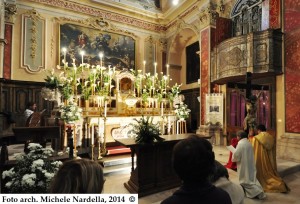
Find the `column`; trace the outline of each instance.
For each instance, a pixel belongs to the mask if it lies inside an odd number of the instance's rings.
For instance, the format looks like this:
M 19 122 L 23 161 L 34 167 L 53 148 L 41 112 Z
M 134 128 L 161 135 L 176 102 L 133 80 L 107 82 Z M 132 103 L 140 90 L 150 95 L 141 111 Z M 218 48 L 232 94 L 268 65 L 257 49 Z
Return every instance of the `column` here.
M 3 78 L 3 74 L 4 58 L 4 49 L 5 41 L 4 37 L 5 19 L 5 7 L 4 0 L 0 0 L 0 78 Z

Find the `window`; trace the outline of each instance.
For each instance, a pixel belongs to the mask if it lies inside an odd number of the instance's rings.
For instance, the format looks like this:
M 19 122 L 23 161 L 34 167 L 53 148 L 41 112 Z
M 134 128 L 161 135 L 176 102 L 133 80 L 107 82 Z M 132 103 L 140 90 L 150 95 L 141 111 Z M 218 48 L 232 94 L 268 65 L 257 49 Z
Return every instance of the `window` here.
M 197 53 L 199 50 L 199 41 L 196 42 L 186 47 L 186 82 L 187 84 L 195 82 L 197 82 L 200 77 L 200 58 L 198 53 Z

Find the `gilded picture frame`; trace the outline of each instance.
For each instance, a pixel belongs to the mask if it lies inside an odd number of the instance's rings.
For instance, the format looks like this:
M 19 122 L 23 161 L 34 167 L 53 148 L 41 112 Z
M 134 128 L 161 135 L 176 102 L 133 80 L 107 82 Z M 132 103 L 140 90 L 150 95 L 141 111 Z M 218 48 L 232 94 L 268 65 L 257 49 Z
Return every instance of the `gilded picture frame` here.
M 67 23 L 60 25 L 60 65 L 63 66 L 63 59 L 67 60 L 69 67 L 75 58 L 75 64 L 87 63 L 91 65 L 96 65 L 100 64 L 100 57 L 99 55 L 102 51 L 103 55 L 103 65 L 107 67 L 109 66 L 114 67 L 117 69 L 121 69 L 125 68 L 130 69 L 135 69 L 135 39 L 130 36 L 125 35 L 117 33 L 114 33 L 74 24 Z

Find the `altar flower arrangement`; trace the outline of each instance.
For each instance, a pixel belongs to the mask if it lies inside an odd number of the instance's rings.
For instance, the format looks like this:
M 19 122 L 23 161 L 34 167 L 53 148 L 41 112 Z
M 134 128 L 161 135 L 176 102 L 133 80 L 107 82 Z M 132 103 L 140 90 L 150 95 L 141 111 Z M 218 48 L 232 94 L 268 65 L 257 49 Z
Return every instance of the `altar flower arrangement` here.
M 51 161 L 48 157 L 52 155 L 53 151 L 51 148 L 43 148 L 40 144 L 30 143 L 28 147 L 30 152 L 27 154 L 23 153 L 19 153 L 14 155 L 16 159 L 16 165 L 9 170 L 3 171 L 2 176 L 4 182 L 6 182 L 4 190 L 10 193 L 47 193 L 50 184 L 53 177 L 63 163 L 59 161 Z
M 179 119 L 183 120 L 188 118 L 191 111 L 192 110 L 188 109 L 187 105 L 182 102 L 179 102 L 181 103 L 175 105 L 175 111 L 176 115 Z
M 61 73 L 57 76 L 54 70 L 55 69 L 48 70 L 50 69 L 47 69 L 45 70 L 46 74 L 46 78 L 44 79 L 45 81 L 45 86 L 50 89 L 55 89 L 59 87 L 60 85 L 61 87 L 61 83 L 60 79 L 63 73 Z
M 61 117 L 59 117 L 67 123 L 73 123 L 81 119 L 82 115 L 82 108 L 78 107 L 73 101 L 69 101 L 67 105 L 61 105 L 59 109 L 60 114 L 61 112 Z
M 135 142 L 139 144 L 150 144 L 154 142 L 155 141 L 161 142 L 165 139 L 158 136 L 160 135 L 160 131 L 159 124 L 154 124 L 153 121 L 153 117 L 148 117 L 150 116 L 145 117 L 143 116 L 142 118 L 138 119 L 133 119 L 137 122 L 131 124 L 132 128 L 132 132 L 135 136 Z
M 181 91 L 180 86 L 181 88 L 182 84 L 179 84 L 175 83 L 177 84 L 173 85 L 168 93 L 168 97 L 170 101 L 170 102 L 174 102 L 174 99 L 178 96 Z

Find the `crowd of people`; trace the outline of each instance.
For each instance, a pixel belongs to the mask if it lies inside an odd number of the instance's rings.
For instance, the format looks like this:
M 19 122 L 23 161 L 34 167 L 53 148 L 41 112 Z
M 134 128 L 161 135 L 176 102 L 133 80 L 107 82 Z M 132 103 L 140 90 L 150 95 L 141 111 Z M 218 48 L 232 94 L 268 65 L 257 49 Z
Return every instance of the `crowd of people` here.
M 256 129 L 258 134 L 248 139 L 248 134 L 244 131 L 238 131 L 236 139 L 231 141 L 234 149 L 230 155 L 230 164 L 224 166 L 214 159 L 214 153 L 211 144 L 206 140 L 194 135 L 177 143 L 173 150 L 173 166 L 175 171 L 183 182 L 182 186 L 170 197 L 161 202 L 162 204 L 191 203 L 227 203 L 242 204 L 245 197 L 257 199 L 266 199 L 266 193 L 288 193 L 290 189 L 278 174 L 277 169 L 275 150 L 275 140 L 273 136 L 267 133 L 264 125 L 258 125 Z M 230 181 L 228 172 L 226 168 L 235 167 L 238 175 L 239 185 Z

